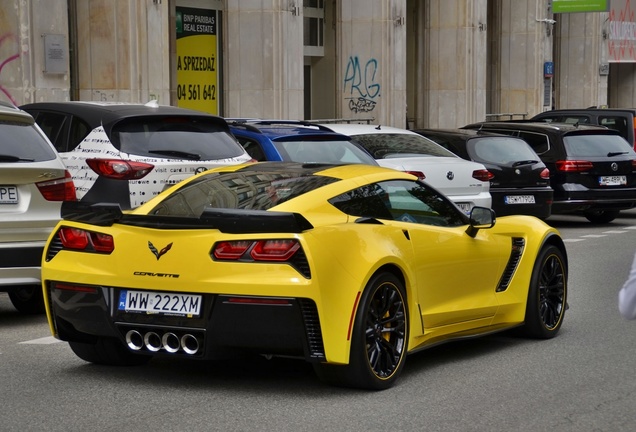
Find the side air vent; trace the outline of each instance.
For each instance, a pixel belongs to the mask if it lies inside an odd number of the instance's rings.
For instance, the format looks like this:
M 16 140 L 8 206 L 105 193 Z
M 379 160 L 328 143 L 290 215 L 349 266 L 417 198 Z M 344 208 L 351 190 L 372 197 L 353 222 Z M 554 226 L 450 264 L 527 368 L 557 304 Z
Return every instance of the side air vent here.
M 312 300 L 306 299 L 299 299 L 303 317 L 308 344 L 309 356 L 309 360 L 324 360 L 325 358 L 324 348 L 318 312 L 315 304 Z
M 524 250 L 525 242 L 524 238 L 512 238 L 511 253 L 507 264 L 496 290 L 497 292 L 501 292 L 507 289 L 519 263 Z
M 52 239 L 48 246 L 48 248 L 46 252 L 46 258 L 45 258 L 47 262 L 54 258 L 57 254 L 57 253 L 63 249 L 63 246 L 58 232 Z

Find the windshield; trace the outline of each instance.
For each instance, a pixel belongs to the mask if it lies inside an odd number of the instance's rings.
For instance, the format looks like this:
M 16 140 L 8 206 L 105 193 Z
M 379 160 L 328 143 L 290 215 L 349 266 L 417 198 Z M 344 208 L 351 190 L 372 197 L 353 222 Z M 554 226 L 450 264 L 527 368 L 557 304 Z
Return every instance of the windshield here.
M 419 135 L 405 134 L 395 134 L 387 133 L 385 134 L 365 134 L 353 136 L 353 139 L 360 144 L 376 159 L 382 159 L 399 157 L 426 156 L 453 157 L 458 157 L 454 154 L 431 140 Z
M 216 160 L 232 158 L 245 154 L 245 151 L 230 133 L 216 122 L 204 117 L 175 116 L 169 117 L 155 117 L 138 117 L 120 122 L 113 127 L 111 141 L 123 152 L 143 156 L 160 158 L 202 160 Z
M 333 178 L 289 171 L 269 171 L 248 170 L 240 172 L 214 173 L 207 174 L 177 190 L 155 207 L 149 214 L 169 216 L 200 217 L 205 208 L 237 209 L 254 210 L 266 210 L 281 203 L 323 186 L 338 181 Z
M 340 164 L 364 164 L 377 165 L 377 162 L 365 151 L 352 142 L 344 140 L 278 140 L 274 141 L 274 145 L 285 161 L 306 163 L 313 162 L 317 163 Z
M 609 155 L 628 155 L 636 159 L 636 154 L 629 144 L 625 139 L 618 135 L 590 134 L 574 134 L 572 135 L 566 135 L 563 139 L 568 155 L 572 157 L 606 157 Z

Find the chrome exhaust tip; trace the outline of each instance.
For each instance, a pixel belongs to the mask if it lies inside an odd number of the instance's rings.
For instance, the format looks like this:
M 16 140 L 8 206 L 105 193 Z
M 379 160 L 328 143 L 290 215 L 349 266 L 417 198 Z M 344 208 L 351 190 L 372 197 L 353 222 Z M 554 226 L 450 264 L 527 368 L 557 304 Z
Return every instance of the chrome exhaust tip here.
M 131 350 L 138 351 L 142 349 L 144 345 L 144 337 L 136 330 L 130 330 L 126 333 L 125 338 L 127 345 Z
M 198 339 L 194 335 L 190 334 L 186 334 L 181 337 L 181 346 L 185 353 L 190 355 L 194 355 L 199 351 L 200 347 Z
M 179 349 L 181 347 L 179 338 L 175 333 L 168 332 L 163 335 L 161 340 L 162 346 L 168 353 L 176 353 Z
M 154 332 L 147 332 L 144 336 L 144 342 L 146 349 L 152 352 L 157 352 L 161 349 L 161 345 L 162 341 L 160 336 Z

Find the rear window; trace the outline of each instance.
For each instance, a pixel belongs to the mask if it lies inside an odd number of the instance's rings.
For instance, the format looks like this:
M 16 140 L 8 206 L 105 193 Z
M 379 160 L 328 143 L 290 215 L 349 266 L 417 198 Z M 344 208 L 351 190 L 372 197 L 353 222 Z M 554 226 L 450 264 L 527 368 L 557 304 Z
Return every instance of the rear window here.
M 503 137 L 496 138 L 492 137 L 475 138 L 470 141 L 471 144 L 468 149 L 471 159 L 481 162 L 486 162 L 498 164 L 507 164 L 518 161 L 539 160 L 539 158 L 529 145 L 522 139 Z
M 220 173 L 210 173 L 180 188 L 154 208 L 150 213 L 157 215 L 192 217 L 200 217 L 205 208 L 237 209 L 254 210 L 266 210 L 305 193 L 337 181 L 335 178 L 292 172 L 251 171 Z
M 366 134 L 353 136 L 354 140 L 359 143 L 376 159 L 383 159 L 416 156 L 428 156 L 457 157 L 455 154 L 436 143 L 420 135 L 402 134 Z
M 36 162 L 52 160 L 56 158 L 56 154 L 49 142 L 33 125 L 19 122 L 10 122 L 2 121 L 0 124 L 0 162 Z
M 622 154 L 629 155 L 636 158 L 636 154 L 629 144 L 625 139 L 618 135 L 580 134 L 574 135 L 566 135 L 563 139 L 566 150 L 569 157 L 606 157 L 612 154 Z
M 378 165 L 373 157 L 350 141 L 342 140 L 282 140 L 278 139 L 273 142 L 277 150 L 282 156 L 285 161 L 300 162 L 310 162 L 336 164 L 347 164 L 352 163 Z
M 215 160 L 233 158 L 245 154 L 245 150 L 225 128 L 215 122 L 205 118 L 191 117 L 155 117 L 138 117 L 121 121 L 114 126 L 111 135 L 112 144 L 123 152 L 141 156 L 163 158 L 199 160 Z

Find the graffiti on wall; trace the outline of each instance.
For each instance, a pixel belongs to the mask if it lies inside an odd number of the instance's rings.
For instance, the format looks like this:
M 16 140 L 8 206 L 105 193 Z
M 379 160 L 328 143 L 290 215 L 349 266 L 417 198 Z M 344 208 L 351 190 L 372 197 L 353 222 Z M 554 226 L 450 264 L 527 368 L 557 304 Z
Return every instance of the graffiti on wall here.
M 2 83 L 1 81 L 3 68 L 9 63 L 19 58 L 21 53 L 17 52 L 19 53 L 11 54 L 5 57 L 5 55 L 0 56 L 0 91 L 9 99 L 12 104 L 17 105 L 16 101 Z M 0 48 L 8 41 L 14 39 L 14 35 L 10 33 L 6 33 L 0 36 Z
M 381 85 L 376 81 L 379 68 L 377 59 L 371 58 L 362 66 L 358 56 L 350 56 L 345 71 L 343 93 L 348 101 L 348 105 L 350 110 L 355 113 L 363 113 L 373 111 L 380 96 Z

